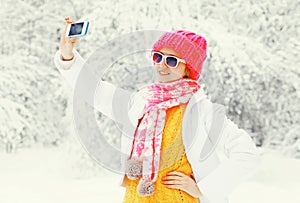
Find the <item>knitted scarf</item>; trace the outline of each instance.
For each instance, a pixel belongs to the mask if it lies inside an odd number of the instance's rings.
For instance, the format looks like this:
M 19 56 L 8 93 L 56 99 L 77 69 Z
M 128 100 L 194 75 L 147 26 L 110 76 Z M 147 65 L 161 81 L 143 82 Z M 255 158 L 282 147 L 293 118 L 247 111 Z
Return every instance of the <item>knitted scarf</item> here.
M 150 196 L 154 191 L 154 183 L 157 179 L 159 167 L 162 136 L 166 118 L 166 110 L 171 107 L 187 103 L 195 92 L 201 87 L 195 80 L 183 78 L 172 82 L 164 83 L 154 83 L 146 86 L 142 89 L 146 103 L 143 110 L 143 116 L 135 131 L 131 155 L 130 159 L 127 162 L 126 173 L 129 179 L 133 180 L 142 177 L 138 186 L 138 193 L 142 196 Z

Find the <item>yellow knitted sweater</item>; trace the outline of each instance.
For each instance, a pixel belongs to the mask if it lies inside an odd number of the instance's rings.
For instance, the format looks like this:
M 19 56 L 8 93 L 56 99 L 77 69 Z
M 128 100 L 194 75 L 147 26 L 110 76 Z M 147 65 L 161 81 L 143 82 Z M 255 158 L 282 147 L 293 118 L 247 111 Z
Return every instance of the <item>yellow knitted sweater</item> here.
M 187 159 L 182 141 L 182 136 L 181 131 L 182 121 L 183 115 L 186 107 L 186 103 L 185 105 L 175 106 L 166 110 L 166 121 L 165 126 L 163 131 L 162 140 L 161 150 L 159 171 L 157 179 L 155 183 L 155 191 L 153 195 L 144 197 L 139 195 L 137 192 L 137 186 L 140 179 L 134 180 L 129 180 L 125 174 L 125 182 L 126 190 L 124 198 L 123 203 L 173 203 L 180 202 L 195 203 L 199 203 L 198 199 L 179 189 L 175 189 L 167 188 L 161 181 L 162 177 L 166 176 L 167 172 L 176 171 L 182 172 L 189 176 L 193 177 L 191 167 Z

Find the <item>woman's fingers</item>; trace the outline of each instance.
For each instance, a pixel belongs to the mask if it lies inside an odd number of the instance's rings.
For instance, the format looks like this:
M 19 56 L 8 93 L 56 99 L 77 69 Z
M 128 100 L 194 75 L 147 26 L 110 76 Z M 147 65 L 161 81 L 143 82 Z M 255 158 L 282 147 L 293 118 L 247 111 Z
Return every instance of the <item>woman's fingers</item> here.
M 170 172 L 166 175 L 174 175 L 183 177 L 187 175 L 183 173 L 178 171 L 173 171 L 171 172 Z
M 168 172 L 166 176 L 162 178 L 162 183 L 168 188 L 176 189 L 180 189 L 197 198 L 202 194 L 197 185 L 195 181 L 189 176 L 184 173 L 177 171 Z
M 182 176 L 178 176 L 178 174 L 169 175 L 169 174 L 168 172 L 167 176 L 163 177 L 162 179 L 162 183 L 166 185 L 179 185 L 183 184 L 184 180 L 184 177 Z
M 67 17 L 65 18 L 66 24 L 65 29 L 63 34 L 65 35 L 67 30 L 68 25 L 74 23 L 74 21 L 70 20 L 69 17 Z
M 183 187 L 180 185 L 166 185 L 167 188 L 172 189 L 180 189 Z
M 69 17 L 65 17 L 66 24 L 64 32 L 62 37 L 65 42 L 75 43 L 80 39 L 78 38 L 71 38 L 67 36 L 66 35 L 67 29 L 69 24 L 71 24 L 75 22 L 75 21 L 70 20 Z
M 167 176 L 162 178 L 162 180 L 180 180 L 183 178 L 179 176 L 169 175 Z
M 65 17 L 65 21 L 68 23 L 73 23 L 75 21 L 70 20 L 69 17 Z
M 177 184 L 180 185 L 187 181 L 186 180 L 187 175 L 186 175 L 183 173 L 175 171 L 174 171 L 167 173 L 168 174 L 164 177 L 162 179 L 163 184 L 169 185 L 167 184 L 175 185 Z
M 70 22 L 69 17 L 65 17 L 65 21 L 66 23 L 65 28 L 63 32 L 61 37 L 63 42 L 64 41 L 66 40 L 66 37 L 65 39 L 67 29 L 69 22 L 68 24 L 69 20 Z
M 72 43 L 76 43 L 79 39 L 80 38 L 70 38 L 68 37 L 70 42 Z

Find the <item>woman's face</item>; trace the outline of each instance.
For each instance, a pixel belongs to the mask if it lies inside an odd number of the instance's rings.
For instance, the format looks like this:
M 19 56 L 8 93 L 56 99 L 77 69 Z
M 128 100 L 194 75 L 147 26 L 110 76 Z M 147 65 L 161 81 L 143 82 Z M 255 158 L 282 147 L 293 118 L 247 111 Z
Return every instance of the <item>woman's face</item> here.
M 163 60 L 163 62 L 159 64 L 155 64 L 155 73 L 157 78 L 159 82 L 165 83 L 166 82 L 171 82 L 177 80 L 181 78 L 185 75 L 185 70 L 186 66 L 184 63 L 180 62 L 176 68 L 169 68 L 166 64 L 165 60 Z M 173 50 L 168 48 L 163 48 L 158 52 L 160 52 L 166 56 L 175 56 L 179 58 L 177 53 Z

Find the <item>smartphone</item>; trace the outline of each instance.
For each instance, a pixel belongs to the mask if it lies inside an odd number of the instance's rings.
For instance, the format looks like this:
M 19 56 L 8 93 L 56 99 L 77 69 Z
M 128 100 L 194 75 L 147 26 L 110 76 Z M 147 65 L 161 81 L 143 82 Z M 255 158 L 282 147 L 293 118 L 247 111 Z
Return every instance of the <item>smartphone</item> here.
M 70 24 L 68 24 L 66 35 L 67 36 L 71 38 L 77 38 L 85 36 L 87 34 L 89 27 L 89 23 L 90 25 L 89 21 L 79 21 L 81 22 L 77 22 Z

